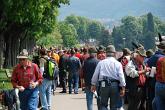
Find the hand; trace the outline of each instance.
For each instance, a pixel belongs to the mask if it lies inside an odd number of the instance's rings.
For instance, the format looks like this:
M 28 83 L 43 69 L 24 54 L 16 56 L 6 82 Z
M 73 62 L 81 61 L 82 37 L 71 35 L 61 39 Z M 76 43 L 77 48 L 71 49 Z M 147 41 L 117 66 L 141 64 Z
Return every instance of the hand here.
M 147 67 L 147 68 L 144 69 L 140 71 L 139 70 L 139 74 L 145 74 L 151 70 L 151 69 Z
M 122 98 L 125 94 L 125 88 L 122 88 L 120 91 L 120 95 Z
M 31 88 L 34 89 L 38 84 L 38 82 L 30 82 Z
M 94 85 L 91 86 L 91 91 L 94 92 L 96 91 L 96 86 Z
M 151 68 L 147 67 L 146 68 L 146 72 L 150 72 L 151 70 Z
M 18 90 L 22 92 L 26 89 L 22 86 L 18 86 Z

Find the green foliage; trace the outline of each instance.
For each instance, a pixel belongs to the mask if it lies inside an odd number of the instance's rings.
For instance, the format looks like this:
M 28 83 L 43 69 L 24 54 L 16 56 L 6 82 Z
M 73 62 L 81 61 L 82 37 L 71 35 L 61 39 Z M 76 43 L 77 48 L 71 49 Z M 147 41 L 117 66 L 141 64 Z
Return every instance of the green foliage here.
M 55 26 L 56 20 L 58 13 L 58 8 L 59 8 L 61 3 L 64 4 L 69 3 L 69 0 L 30 0 L 2 0 L 2 11 L 5 19 L 3 19 L 3 25 L 7 24 L 10 25 L 9 23 L 15 23 L 21 26 L 21 29 L 30 31 L 29 32 L 30 36 L 36 36 L 37 38 L 40 36 L 45 35 L 53 31 Z
M 77 28 L 78 39 L 83 41 L 87 41 L 88 37 L 87 32 L 87 28 L 89 20 L 90 19 L 88 19 L 84 17 L 78 16 L 78 19 L 80 24 L 78 30 Z
M 61 34 L 56 30 L 55 30 L 50 34 L 49 34 L 45 37 L 41 37 L 37 42 L 38 45 L 43 45 L 47 47 L 56 46 L 61 46 L 63 42 L 63 40 Z
M 110 44 L 113 44 L 112 37 L 110 35 L 109 30 L 102 30 L 102 34 L 99 41 L 100 41 L 100 45 L 102 45 L 106 47 L 107 46 Z
M 80 25 L 78 17 L 74 15 L 69 15 L 71 16 L 66 17 L 65 21 L 67 24 L 71 24 L 74 25 L 75 28 L 78 29 Z
M 62 36 L 63 41 L 63 45 L 66 47 L 71 47 L 77 44 L 78 42 L 76 38 L 77 38 L 77 32 L 75 28 L 72 24 L 69 24 L 65 22 L 60 22 L 59 25 L 59 30 Z
M 105 28 L 100 22 L 93 20 L 91 20 L 87 18 L 79 16 L 71 15 L 65 18 L 67 19 L 63 20 L 68 24 L 72 24 L 75 28 L 77 32 L 77 36 L 78 34 L 77 38 L 79 41 L 83 41 L 85 42 L 92 38 L 93 39 L 100 39 L 101 36 L 103 31 L 101 31 Z
M 71 15 L 65 18 L 67 19 L 63 20 L 68 24 L 72 24 L 75 28 L 77 32 L 78 36 L 77 37 L 78 40 L 83 40 L 84 42 L 87 38 L 87 18 L 77 16 L 73 15 Z
M 159 32 L 163 35 L 165 35 L 165 22 L 158 25 L 158 32 Z
M 148 31 L 149 32 L 145 33 L 144 45 L 146 49 L 155 49 L 155 36 L 154 32 Z M 148 44 L 148 42 L 149 42 L 149 43 Z
M 130 44 L 132 43 L 130 42 L 139 42 L 139 39 L 141 38 L 139 38 L 142 32 L 142 26 L 140 25 L 141 23 L 139 19 L 135 17 L 129 16 L 125 17 L 120 21 L 122 21 L 122 25 L 116 29 L 113 29 L 116 31 L 112 33 L 112 37 L 116 40 L 114 42 L 116 47 L 119 49 L 122 48 L 124 48 L 124 45 L 129 48 L 132 48 Z M 126 42 L 128 43 L 125 43 Z
M 117 50 L 121 50 L 123 46 L 123 44 L 124 44 L 122 39 L 125 38 L 121 36 L 124 36 L 122 34 L 121 27 L 114 27 L 113 29 L 112 36 L 113 40 L 114 38 L 114 44 Z
M 89 24 L 87 30 L 88 28 L 87 32 L 88 30 L 88 36 L 91 38 L 98 39 L 101 35 L 102 30 L 102 26 L 101 23 L 97 22 L 98 21 L 94 21 Z
M 165 26 L 165 22 L 162 21 L 158 18 L 151 15 L 153 14 L 150 13 L 148 14 L 140 17 L 136 17 L 128 16 L 123 18 L 122 21 L 122 25 L 118 27 L 114 27 L 112 34 L 112 38 L 114 39 L 114 43 L 117 49 L 119 50 L 123 48 L 125 43 L 125 46 L 131 49 L 132 49 L 132 45 L 131 42 L 140 43 L 144 45 L 146 49 L 153 48 L 151 49 L 155 49 L 155 38 L 158 32 L 163 33 L 164 33 Z M 125 40 L 123 39 L 124 37 L 125 39 Z M 151 43 L 148 43 L 149 42 Z
M 143 27 L 147 29 L 144 29 L 143 36 L 144 34 L 144 44 L 146 49 L 155 49 L 155 36 L 156 38 L 155 34 L 157 33 L 154 33 L 155 31 L 154 19 L 152 13 L 148 13 L 147 16 L 147 20 L 146 24 L 143 25 L 146 27 Z M 150 43 L 148 43 L 149 40 Z
M 153 16 L 152 13 L 148 13 L 147 16 L 147 30 L 151 32 L 154 32 L 155 31 L 154 26 Z
M 0 69 L 0 89 L 4 90 L 5 89 L 11 89 L 12 87 L 12 86 L 11 82 L 9 78 L 7 78 L 5 71 L 5 69 Z

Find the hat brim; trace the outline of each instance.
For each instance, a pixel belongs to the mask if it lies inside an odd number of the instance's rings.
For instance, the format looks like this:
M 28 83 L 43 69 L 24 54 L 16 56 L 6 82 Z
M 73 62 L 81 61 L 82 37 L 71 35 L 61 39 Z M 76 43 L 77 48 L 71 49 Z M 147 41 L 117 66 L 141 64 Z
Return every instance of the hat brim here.
M 165 50 L 165 41 L 161 41 L 163 42 L 156 42 L 156 45 L 159 49 L 164 50 Z
M 165 50 L 165 45 L 161 45 L 159 44 L 156 46 L 160 49 Z
M 116 53 L 116 51 L 106 51 L 106 53 Z
M 101 52 L 104 52 L 104 49 L 100 49 L 97 51 Z
M 17 56 L 17 59 L 27 59 L 29 57 L 25 56 Z
M 147 57 L 147 55 L 145 54 L 141 54 L 138 50 L 137 52 L 138 54 L 143 57 Z
M 96 54 L 98 52 L 87 52 L 90 54 Z

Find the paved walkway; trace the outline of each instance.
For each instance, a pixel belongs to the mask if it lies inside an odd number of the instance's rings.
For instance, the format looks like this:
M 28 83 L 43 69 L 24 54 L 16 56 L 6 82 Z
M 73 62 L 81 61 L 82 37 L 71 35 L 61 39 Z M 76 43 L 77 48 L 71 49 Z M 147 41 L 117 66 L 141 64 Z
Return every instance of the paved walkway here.
M 84 91 L 83 93 L 80 89 L 79 91 L 79 94 L 67 94 L 69 93 L 63 94 L 58 93 L 61 91 L 61 88 L 57 88 L 57 89 L 54 96 L 52 96 L 52 110 L 87 110 L 86 103 L 86 101 Z M 94 99 L 94 110 L 97 110 L 96 101 L 96 99 Z

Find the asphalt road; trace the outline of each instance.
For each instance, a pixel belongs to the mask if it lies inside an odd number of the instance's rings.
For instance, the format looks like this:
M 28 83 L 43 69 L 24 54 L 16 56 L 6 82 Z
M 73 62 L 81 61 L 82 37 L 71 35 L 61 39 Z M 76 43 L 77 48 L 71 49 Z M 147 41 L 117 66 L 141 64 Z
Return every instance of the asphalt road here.
M 87 108 L 85 94 L 80 88 L 79 90 L 79 94 L 71 94 L 67 93 L 63 94 L 59 93 L 62 89 L 61 88 L 57 88 L 55 92 L 55 95 L 52 95 L 52 110 L 87 110 Z M 93 104 L 94 102 L 93 106 L 93 110 L 98 110 L 97 107 L 96 99 L 94 97 Z M 124 109 L 127 110 L 126 107 L 127 109 L 127 105 L 124 105 Z M 121 110 L 120 108 L 119 110 Z
M 55 92 L 55 95 L 52 95 L 52 110 L 87 110 L 86 103 L 85 93 L 83 91 L 79 90 L 79 94 L 71 94 L 67 93 L 63 94 L 59 93 L 61 90 L 61 88 L 57 88 Z M 95 97 L 94 100 L 94 110 L 97 110 L 96 101 Z

